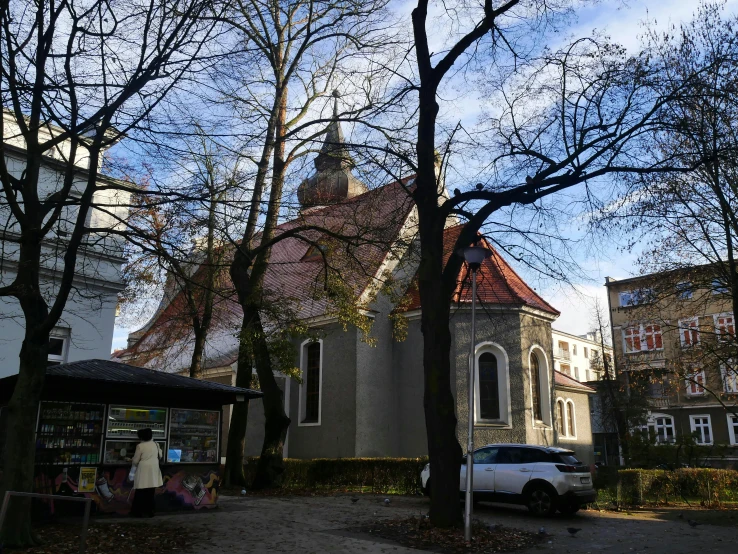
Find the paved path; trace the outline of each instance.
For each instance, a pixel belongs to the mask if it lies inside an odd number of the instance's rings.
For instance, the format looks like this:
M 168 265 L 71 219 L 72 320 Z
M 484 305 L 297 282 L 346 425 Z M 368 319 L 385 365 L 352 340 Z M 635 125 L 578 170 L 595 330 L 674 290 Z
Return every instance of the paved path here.
M 374 553 L 417 554 L 419 550 L 402 547 L 390 542 L 349 531 L 360 525 L 384 518 L 406 517 L 428 512 L 428 499 L 412 497 L 391 497 L 390 507 L 384 506 L 380 496 L 362 495 L 356 504 L 351 503 L 349 494 L 330 497 L 221 497 L 219 510 L 157 516 L 154 520 L 129 520 L 133 524 L 148 525 L 160 520 L 190 528 L 199 536 L 191 550 L 192 554 L 227 554 L 285 552 L 305 554 L 329 552 L 334 553 Z M 601 552 L 611 554 L 630 553 L 661 554 L 738 554 L 738 526 L 718 526 L 705 524 L 693 529 L 683 520 L 668 521 L 653 513 L 617 514 L 588 510 L 575 515 L 541 519 L 530 516 L 522 509 L 481 504 L 474 517 L 493 523 L 537 532 L 542 525 L 549 535 L 547 540 L 524 552 L 541 554 L 545 551 L 582 554 Z M 566 527 L 577 527 L 582 529 L 574 539 L 568 535 Z

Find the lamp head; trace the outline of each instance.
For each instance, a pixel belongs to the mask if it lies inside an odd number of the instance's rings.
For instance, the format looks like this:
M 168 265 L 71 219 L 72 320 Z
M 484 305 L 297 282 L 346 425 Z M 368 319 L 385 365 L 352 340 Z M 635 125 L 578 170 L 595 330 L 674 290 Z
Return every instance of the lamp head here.
M 458 250 L 457 254 L 465 259 L 472 271 L 475 272 L 480 268 L 481 264 L 485 259 L 491 257 L 492 251 L 486 248 L 479 246 L 470 246 Z

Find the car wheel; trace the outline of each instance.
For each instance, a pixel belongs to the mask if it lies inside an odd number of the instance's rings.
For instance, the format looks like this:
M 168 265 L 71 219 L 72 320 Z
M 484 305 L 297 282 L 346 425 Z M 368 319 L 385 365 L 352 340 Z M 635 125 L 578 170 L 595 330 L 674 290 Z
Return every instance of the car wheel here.
M 527 506 L 531 513 L 537 516 L 548 516 L 553 514 L 556 510 L 556 498 L 546 487 L 536 487 L 530 491 L 528 495 Z

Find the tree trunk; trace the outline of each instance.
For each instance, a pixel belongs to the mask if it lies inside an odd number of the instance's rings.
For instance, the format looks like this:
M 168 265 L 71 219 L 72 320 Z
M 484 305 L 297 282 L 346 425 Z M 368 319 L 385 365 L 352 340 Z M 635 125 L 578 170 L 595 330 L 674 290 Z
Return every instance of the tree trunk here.
M 252 487 L 257 489 L 280 487 L 284 470 L 283 450 L 288 428 L 291 421 L 286 415 L 284 408 L 283 394 L 276 381 L 272 368 L 270 356 L 259 314 L 256 310 L 253 314 L 255 325 L 257 330 L 254 347 L 257 372 L 263 395 L 263 402 L 265 417 L 265 434 L 262 449 Z
M 244 456 L 246 432 L 248 419 L 249 399 L 233 404 L 231 414 L 228 437 L 228 441 L 223 479 L 223 486 L 246 486 L 247 482 L 244 470 Z M 245 334 L 242 324 L 241 337 L 239 345 L 238 367 L 235 386 L 243 388 L 252 388 L 252 358 L 250 346 L 244 338 Z
M 446 227 L 438 208 L 438 187 L 435 174 L 435 123 L 438 110 L 434 89 L 430 88 L 420 90 L 419 101 L 418 140 L 416 146 L 418 165 L 415 198 L 418 210 L 421 256 L 418 285 L 422 307 L 421 328 L 423 335 L 424 404 L 428 447 L 431 469 L 431 500 L 430 519 L 433 526 L 448 527 L 460 524 L 463 519 L 459 500 L 459 480 L 462 452 L 456 433 L 457 419 L 451 384 L 452 377 L 450 357 L 451 339 L 449 327 L 451 290 L 444 282 L 443 232 Z
M 32 492 L 34 485 L 35 440 L 28 439 L 35 436 L 38 409 L 44 384 L 47 361 L 48 341 L 48 334 L 44 337 L 36 331 L 38 324 L 44 320 L 47 308 L 40 295 L 36 298 L 22 300 L 25 316 L 26 332 L 20 354 L 19 374 L 13 394 L 7 407 L 9 425 L 7 430 L 3 469 L 3 480 L 0 489 L 0 500 L 6 491 Z M 0 540 L 7 547 L 15 546 L 22 547 L 36 544 L 39 542 L 31 530 L 30 499 L 11 499 L 11 506 L 7 513 Z
M 189 374 L 190 378 L 199 378 L 201 372 L 203 357 L 205 343 L 207 335 L 207 329 L 203 325 L 193 327 L 193 330 L 195 337 L 193 352 L 191 359 Z

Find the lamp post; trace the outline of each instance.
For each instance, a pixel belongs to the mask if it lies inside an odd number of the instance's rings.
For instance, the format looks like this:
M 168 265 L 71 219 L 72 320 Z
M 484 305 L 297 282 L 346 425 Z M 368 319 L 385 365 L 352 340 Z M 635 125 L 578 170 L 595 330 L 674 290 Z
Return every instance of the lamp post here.
M 474 449 L 473 440 L 474 414 L 475 365 L 475 327 L 477 286 L 476 277 L 482 262 L 491 255 L 491 250 L 475 245 L 461 249 L 456 253 L 465 259 L 472 273 L 472 306 L 471 329 L 469 362 L 468 393 L 468 435 L 466 473 L 465 508 L 464 524 L 465 528 L 465 542 L 471 542 L 471 536 L 473 489 L 473 453 Z

